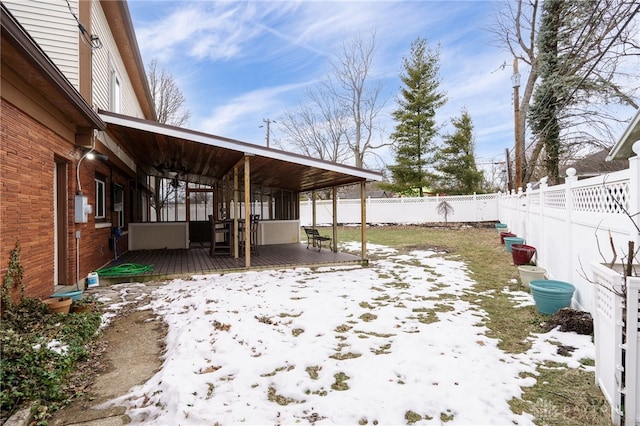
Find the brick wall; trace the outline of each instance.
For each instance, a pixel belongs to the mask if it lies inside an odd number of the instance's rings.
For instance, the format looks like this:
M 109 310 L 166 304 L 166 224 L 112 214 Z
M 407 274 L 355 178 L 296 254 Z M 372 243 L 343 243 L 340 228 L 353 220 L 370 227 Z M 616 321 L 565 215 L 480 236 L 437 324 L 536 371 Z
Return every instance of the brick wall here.
M 53 289 L 54 269 L 54 185 L 55 155 L 69 158 L 73 145 L 33 120 L 9 103 L 3 100 L 1 105 L 0 132 L 2 143 L 0 147 L 0 220 L 0 273 L 4 279 L 11 251 L 19 241 L 21 248 L 21 264 L 24 270 L 23 284 L 27 295 L 42 297 L 50 295 Z
M 115 254 L 109 249 L 109 239 L 111 235 L 111 221 L 116 224 L 115 213 L 111 211 L 111 185 L 116 182 L 124 187 L 125 213 L 125 224 L 129 219 L 128 214 L 129 188 L 127 175 L 99 160 L 83 160 L 79 169 L 81 190 L 95 210 L 95 173 L 105 176 L 107 221 L 96 223 L 94 215 L 90 214 L 87 223 L 77 225 L 74 221 L 74 205 L 77 188 L 77 165 L 80 152 L 75 149 L 74 143 L 61 137 L 3 99 L 0 105 L 0 134 L 2 142 L 0 146 L 0 277 L 4 280 L 11 252 L 17 241 L 21 246 L 21 264 L 24 270 L 25 295 L 42 298 L 47 297 L 53 293 L 55 284 L 73 285 L 77 278 L 81 281 L 91 272 L 110 262 Z M 66 164 L 67 170 L 67 213 L 66 217 L 67 231 L 67 264 L 60 266 L 66 270 L 66 282 L 54 283 L 55 241 L 54 209 L 55 197 L 55 162 Z M 127 240 L 125 236 L 119 242 L 119 254 L 127 247 Z M 80 239 L 76 238 L 76 231 L 80 231 Z M 19 292 L 15 289 L 12 296 L 17 296 Z M 80 254 L 76 257 L 76 246 Z

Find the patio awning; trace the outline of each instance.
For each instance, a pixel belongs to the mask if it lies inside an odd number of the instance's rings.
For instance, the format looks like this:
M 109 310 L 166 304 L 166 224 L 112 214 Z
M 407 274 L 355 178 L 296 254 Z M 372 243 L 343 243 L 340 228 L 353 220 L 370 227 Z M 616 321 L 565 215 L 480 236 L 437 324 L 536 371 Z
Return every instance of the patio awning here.
M 252 185 L 302 192 L 369 181 L 382 181 L 381 173 L 315 159 L 300 155 L 196 131 L 103 111 L 98 114 L 107 125 L 107 132 L 116 137 L 137 163 L 149 175 L 171 178 L 177 175 L 180 180 L 213 185 L 233 170 L 234 166 L 239 166 L 239 171 L 243 170 L 243 157 L 250 156 L 250 172 Z

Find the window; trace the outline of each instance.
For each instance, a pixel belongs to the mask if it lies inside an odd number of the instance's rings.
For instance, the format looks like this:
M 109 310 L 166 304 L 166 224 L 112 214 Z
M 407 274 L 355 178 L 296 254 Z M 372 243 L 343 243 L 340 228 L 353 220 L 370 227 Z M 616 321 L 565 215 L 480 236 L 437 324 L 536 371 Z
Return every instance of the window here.
M 105 219 L 106 215 L 106 208 L 105 210 L 106 202 L 106 192 L 105 190 L 106 186 L 104 178 L 95 177 L 95 189 L 96 187 L 95 196 L 95 219 Z
M 117 113 L 121 113 L 122 91 L 120 78 L 117 72 L 112 65 L 110 68 L 110 111 Z

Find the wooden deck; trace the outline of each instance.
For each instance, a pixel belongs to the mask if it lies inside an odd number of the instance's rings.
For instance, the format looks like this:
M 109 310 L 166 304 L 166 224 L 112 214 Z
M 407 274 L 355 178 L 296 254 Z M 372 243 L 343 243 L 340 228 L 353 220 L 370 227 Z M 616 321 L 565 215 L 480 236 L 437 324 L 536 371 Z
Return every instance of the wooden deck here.
M 153 271 L 132 275 L 100 276 L 100 281 L 110 283 L 133 282 L 140 282 L 165 279 L 184 278 L 194 275 L 240 271 L 304 267 L 311 267 L 367 264 L 366 258 L 345 253 L 335 253 L 324 247 L 321 251 L 311 247 L 307 249 L 306 244 L 290 244 L 259 246 L 259 255 L 251 254 L 251 268 L 245 268 L 245 258 L 242 256 L 236 259 L 226 255 L 209 256 L 209 247 L 197 245 L 189 249 L 143 250 L 127 252 L 104 268 L 128 263 L 143 265 L 153 265 Z

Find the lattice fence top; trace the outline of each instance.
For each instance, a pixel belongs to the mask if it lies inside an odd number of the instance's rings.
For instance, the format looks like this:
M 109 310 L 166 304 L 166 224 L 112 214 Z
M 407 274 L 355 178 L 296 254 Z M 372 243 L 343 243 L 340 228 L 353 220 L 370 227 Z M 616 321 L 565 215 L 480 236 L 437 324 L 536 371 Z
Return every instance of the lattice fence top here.
M 629 181 L 607 184 L 573 189 L 573 198 L 574 208 L 576 211 L 621 214 L 629 210 L 630 190 Z
M 556 191 L 549 191 L 545 192 L 544 197 L 544 206 L 553 208 L 562 209 L 566 209 L 566 192 L 563 190 Z

